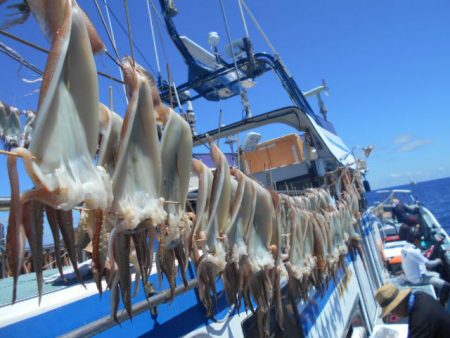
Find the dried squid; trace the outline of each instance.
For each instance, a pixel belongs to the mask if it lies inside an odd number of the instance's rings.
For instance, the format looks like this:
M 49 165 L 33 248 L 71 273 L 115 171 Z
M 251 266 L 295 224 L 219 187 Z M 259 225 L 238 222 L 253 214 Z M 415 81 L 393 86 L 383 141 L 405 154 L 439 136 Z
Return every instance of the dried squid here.
M 257 310 L 258 326 L 260 335 L 265 336 L 269 336 L 270 308 L 272 301 L 273 286 L 270 276 L 270 272 L 275 266 L 275 262 L 270 247 L 272 237 L 273 225 L 275 218 L 275 212 L 270 192 L 257 183 L 253 181 L 256 193 L 256 200 L 254 212 L 253 221 L 249 228 L 247 239 L 248 259 L 242 260 L 247 262 L 247 271 L 250 267 L 251 273 L 249 278 L 244 285 L 244 293 L 247 289 L 253 297 L 258 306 Z M 248 307 L 253 308 L 248 299 L 245 300 Z
M 161 147 L 162 176 L 161 183 L 161 194 L 164 199 L 170 202 L 165 205 L 165 209 L 167 213 L 167 222 L 160 227 L 162 228 L 160 239 L 161 245 L 158 253 L 159 265 L 168 278 L 170 282 L 172 291 L 174 287 L 175 272 L 173 259 L 176 258 L 181 269 L 184 284 L 187 286 L 187 281 L 186 272 L 188 261 L 188 254 L 189 238 L 191 231 L 191 223 L 188 217 L 185 213 L 185 209 L 189 185 L 192 161 L 192 136 L 190 126 L 181 116 L 171 109 L 166 109 L 163 113 L 159 111 L 159 119 L 163 122 L 164 129 L 162 134 Z
M 219 236 L 223 235 L 229 226 L 229 215 L 231 196 L 230 174 L 228 164 L 226 158 L 217 146 L 211 142 L 211 154 L 213 159 L 216 164 L 216 169 L 214 175 L 210 200 L 210 204 L 206 234 L 206 240 L 205 249 L 198 265 L 199 296 L 207 311 L 207 316 L 212 317 L 214 314 L 214 303 L 211 294 L 212 290 L 215 300 L 217 299 L 216 280 L 217 275 L 225 268 L 226 262 L 226 254 L 225 247 Z
M 160 196 L 161 174 L 161 161 L 156 122 L 156 113 L 153 106 L 152 93 L 152 83 L 147 72 L 130 58 L 125 58 L 122 63 L 128 93 L 130 100 L 121 132 L 121 140 L 113 175 L 113 184 L 114 200 L 111 207 L 109 221 L 113 228 L 110 235 L 109 242 L 108 255 L 113 272 L 111 279 L 113 316 L 116 320 L 119 297 L 119 290 L 128 313 L 131 317 L 131 286 L 130 267 L 129 269 L 132 236 L 127 232 L 132 231 L 133 235 L 164 222 L 166 217 L 162 199 Z M 134 237 L 133 241 L 139 252 L 137 258 L 143 258 L 140 249 L 141 242 L 139 237 Z M 141 267 L 147 263 L 140 261 Z
M 80 9 L 75 1 L 67 0 L 54 1 L 51 5 L 45 0 L 29 0 L 27 3 L 42 29 L 52 42 L 51 48 L 42 84 L 33 136 L 29 149 L 17 148 L 12 151 L 23 157 L 26 169 L 35 185 L 35 189 L 25 192 L 18 203 L 14 203 L 11 212 L 16 223 L 20 219 L 26 229 L 33 226 L 29 217 L 34 208 L 35 203 L 40 202 L 52 208 L 56 209 L 68 250 L 74 246 L 74 240 L 70 209 L 82 202 L 89 208 L 105 208 L 110 204 L 112 197 L 110 178 L 103 168 L 94 166 L 93 160 L 97 146 L 98 122 L 98 83 L 93 53 L 103 51 L 104 45 L 84 12 Z M 40 236 L 26 230 L 31 248 L 42 248 Z M 20 225 L 9 227 L 9 238 L 16 240 L 22 237 Z M 15 166 L 9 166 L 10 177 L 17 175 Z M 20 258 L 10 255 L 12 268 Z M 69 252 L 72 261 L 75 265 L 74 252 Z M 18 184 L 18 180 L 10 180 L 13 184 Z M 18 186 L 11 190 L 19 190 Z
M 239 269 L 239 257 L 247 253 L 247 248 L 243 236 L 244 229 L 250 221 L 252 196 L 252 186 L 250 181 L 246 179 L 243 173 L 236 169 L 230 171 L 237 181 L 237 185 L 231 210 L 230 221 L 230 228 L 227 234 L 227 242 L 228 246 L 227 261 L 222 277 L 227 299 L 230 306 L 233 305 L 237 308 L 239 307 L 239 291 L 241 283 L 241 275 Z
M 211 170 L 199 160 L 193 158 L 192 165 L 192 171 L 198 176 L 199 182 L 198 192 L 196 204 L 196 218 L 191 230 L 190 238 L 190 242 L 188 245 L 189 250 L 193 250 L 194 261 L 197 266 L 199 262 L 200 256 L 198 251 L 198 247 L 204 248 L 202 247 L 206 239 L 206 228 L 208 221 L 209 210 L 210 202 L 209 198 L 211 194 L 213 178 L 213 174 Z

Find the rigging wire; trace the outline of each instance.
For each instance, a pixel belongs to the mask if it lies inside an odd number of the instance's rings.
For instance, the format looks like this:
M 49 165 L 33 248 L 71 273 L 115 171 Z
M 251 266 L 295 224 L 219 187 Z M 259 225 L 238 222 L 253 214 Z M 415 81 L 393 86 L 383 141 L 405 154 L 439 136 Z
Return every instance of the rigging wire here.
M 151 5 L 153 10 L 156 15 L 156 16 L 160 21 L 160 22 L 164 24 L 164 19 L 155 6 L 152 0 L 150 0 Z
M 241 82 L 235 54 L 232 45 L 231 35 L 230 33 L 227 19 L 223 2 L 223 0 L 219 0 L 221 6 L 222 14 L 224 21 L 226 29 L 228 41 L 230 46 L 231 54 L 232 52 L 233 60 L 234 64 L 237 78 L 240 84 L 240 82 Z
M 147 59 L 135 42 L 133 42 L 133 45 L 136 50 L 137 54 L 141 57 L 144 62 L 149 68 L 149 69 L 155 76 L 157 73 L 154 68 Z M 110 5 L 104 0 L 105 5 L 109 11 L 113 18 L 119 26 L 123 33 L 128 36 L 127 30 L 120 21 L 115 13 L 112 9 Z
M 118 52 L 117 47 L 115 43 L 115 41 L 112 36 L 111 33 L 108 28 L 104 17 L 97 0 L 94 0 L 97 10 L 105 30 L 106 30 L 107 34 L 112 45 L 118 61 L 119 59 L 120 61 L 120 56 Z
M 119 61 L 115 58 L 114 57 L 113 55 L 106 50 L 105 49 L 105 53 L 111 60 L 113 62 L 121 69 L 121 65 Z M 122 79 L 123 81 L 123 78 Z
M 158 34 L 159 40 L 161 41 L 164 58 L 166 62 L 166 63 L 170 63 L 170 62 L 166 48 L 162 34 L 160 27 L 158 23 L 156 23 L 156 27 Z M 152 6 L 153 12 L 158 14 L 158 12 L 153 3 L 154 2 L 150 0 Z M 162 21 L 162 24 L 165 25 L 164 21 Z M 160 20 L 164 20 L 160 17 L 159 16 Z
M 2 43 L 2 52 L 3 52 L 15 60 L 24 65 L 23 61 L 29 65 L 26 67 L 34 71 L 42 76 L 43 72 L 35 66 L 34 66 L 21 56 L 13 49 L 9 47 Z M 49 50 L 46 49 L 40 46 L 30 42 L 15 35 L 11 33 L 0 30 L 0 34 L 2 34 L 14 40 L 24 44 L 35 49 L 44 53 L 49 54 Z M 97 70 L 97 74 L 101 76 L 122 84 L 124 83 L 123 80 L 117 78 L 113 76 L 103 72 Z M 108 56 L 115 60 L 113 56 L 108 53 Z M 32 66 L 31 68 L 28 66 Z
M 244 7 L 254 23 L 257 28 L 260 32 L 264 39 L 275 56 L 278 56 L 279 54 L 262 28 L 256 18 L 251 11 L 247 3 L 246 4 L 246 0 L 240 0 L 244 6 Z
M 44 72 L 32 64 L 30 63 L 25 59 L 18 53 L 15 50 L 1 42 L 0 43 L 0 52 L 2 52 L 8 56 L 15 60 L 27 68 L 33 71 L 42 76 Z
M 130 19 L 129 13 L 128 0 L 124 0 L 124 4 L 126 13 L 127 24 L 128 30 L 128 35 L 130 44 L 131 54 L 133 65 L 135 68 L 135 58 L 133 42 L 133 38 Z
M 49 51 L 44 48 L 33 43 L 23 39 L 13 34 L 3 30 L 0 30 L 0 34 L 1 34 L 28 46 L 36 49 L 42 52 L 49 53 L 47 52 Z
M 148 0 L 146 1 L 148 16 L 151 30 L 152 37 L 154 52 L 157 66 L 158 74 L 159 79 L 161 76 L 161 70 L 159 60 L 158 50 L 157 50 L 155 33 L 153 24 L 153 20 L 150 5 L 150 0 Z
M 115 35 L 113 27 L 111 20 L 110 13 L 109 9 L 107 5 L 107 0 L 103 0 L 104 6 L 105 4 L 105 9 L 109 27 L 109 30 L 111 34 L 111 41 L 113 45 L 113 47 L 116 51 L 116 55 L 118 55 L 117 43 L 116 42 Z M 120 63 L 120 56 L 119 58 L 119 64 L 118 62 L 120 78 L 123 82 L 124 78 L 123 70 Z M 125 84 L 124 83 L 123 87 L 125 103 L 128 105 L 128 98 Z
M 240 12 L 242 21 L 243 23 L 244 28 L 246 37 L 249 38 L 249 33 L 245 17 L 242 6 L 242 0 L 237 0 L 239 7 Z
M 155 24 L 158 34 L 159 39 L 161 42 L 164 58 L 166 62 L 166 63 L 170 63 L 169 55 L 168 55 L 167 51 L 163 37 L 161 30 L 159 25 L 162 24 L 165 28 L 165 22 L 160 13 L 159 13 L 152 0 L 150 0 L 150 3 L 152 7 L 153 11 L 152 13 L 155 13 L 157 18 L 159 19 L 160 23 L 156 22 L 156 24 Z

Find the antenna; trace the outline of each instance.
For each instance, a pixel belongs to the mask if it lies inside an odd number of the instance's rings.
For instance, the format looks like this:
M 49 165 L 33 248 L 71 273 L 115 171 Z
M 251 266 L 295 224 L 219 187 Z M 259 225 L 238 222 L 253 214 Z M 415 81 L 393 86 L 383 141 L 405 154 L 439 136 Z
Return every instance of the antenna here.
M 214 54 L 216 58 L 216 62 L 220 64 L 218 49 L 217 47 L 220 42 L 220 37 L 218 33 L 213 31 L 208 34 L 208 44 L 210 45 L 211 49 Z
M 322 98 L 321 93 L 324 92 L 326 96 L 329 96 L 329 88 L 326 83 L 326 82 L 323 78 L 322 80 L 322 84 L 321 85 L 310 90 L 306 92 L 302 92 L 302 93 L 305 98 L 308 97 L 315 96 L 317 97 L 320 113 L 321 113 L 325 120 L 327 120 L 327 116 L 328 110 Z

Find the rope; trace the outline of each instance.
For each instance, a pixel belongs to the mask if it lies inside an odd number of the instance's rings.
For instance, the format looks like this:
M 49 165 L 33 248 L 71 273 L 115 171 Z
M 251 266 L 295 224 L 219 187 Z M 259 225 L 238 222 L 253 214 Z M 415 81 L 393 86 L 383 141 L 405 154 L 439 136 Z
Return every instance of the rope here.
M 168 63 L 169 65 L 170 62 L 168 54 L 166 48 L 165 44 L 160 27 L 159 25 L 161 24 L 165 25 L 165 23 L 163 19 L 158 12 L 154 5 L 152 0 L 150 0 L 153 11 L 153 13 L 157 13 L 156 17 L 159 18 L 160 22 L 159 24 L 157 23 L 156 22 L 156 27 L 158 34 L 159 40 L 161 41 L 164 58 L 167 64 Z M 170 80 L 169 83 L 170 85 Z
M 164 19 L 155 6 L 152 0 L 150 0 L 151 5 L 153 10 L 154 10 L 154 14 L 155 13 L 157 18 L 159 19 L 161 23 L 165 24 L 165 23 Z
M 241 1 L 243 0 L 237 0 L 238 2 L 239 7 L 240 11 L 241 17 L 243 24 L 245 32 L 247 38 L 249 38 L 249 32 L 247 26 L 246 20 L 244 14 Z
M 279 55 L 277 51 L 266 34 L 251 11 L 247 4 L 245 0 L 240 0 L 244 6 L 244 7 L 249 15 L 253 21 L 255 25 L 260 32 L 261 34 L 272 51 L 274 55 Z
M 156 40 L 153 23 L 152 15 L 150 7 L 150 0 L 146 0 L 148 1 L 146 2 L 148 15 L 151 31 L 155 56 L 157 67 L 158 73 L 160 77 L 161 72 L 159 60 L 158 52 L 156 44 Z
M 44 270 L 45 270 L 50 267 L 57 262 L 56 259 L 55 260 L 50 262 L 46 265 L 41 268 Z M 68 255 L 68 252 L 64 252 L 61 256 L 62 259 L 63 257 Z
M 105 49 L 105 53 L 111 60 L 112 61 L 121 69 L 121 65 L 117 59 L 106 50 Z
M 43 71 L 42 71 L 38 68 L 24 59 L 24 58 L 13 49 L 4 44 L 4 43 L 0 42 L 0 51 L 2 52 L 16 61 L 20 63 L 27 68 L 33 71 L 42 76 L 43 75 Z
M 228 39 L 230 47 L 232 53 L 233 59 L 234 64 L 237 78 L 240 84 L 240 78 L 237 64 L 236 57 L 234 51 L 232 47 L 232 42 L 230 33 L 227 19 L 223 2 L 223 0 L 219 0 L 221 5 L 222 14 L 224 21 L 226 29 Z
M 101 19 L 103 25 L 106 31 L 112 45 L 115 53 L 118 60 L 120 60 L 120 58 L 115 41 L 113 37 L 107 27 L 105 19 L 99 5 L 97 0 L 94 0 L 98 13 Z
M 139 55 L 152 73 L 156 75 L 156 73 L 153 67 L 142 52 L 135 42 L 133 42 L 133 45 Z M 128 36 L 127 30 L 122 24 L 112 9 L 109 4 L 107 4 L 105 0 L 104 0 L 105 4 L 105 5 L 110 12 L 113 18 L 119 26 L 123 33 Z
M 115 36 L 111 20 L 109 7 L 107 3 L 107 0 L 103 0 L 104 6 L 105 4 L 105 9 L 107 17 L 109 28 L 111 35 L 113 47 L 116 51 L 117 47 L 116 40 L 115 41 Z M 118 64 L 119 68 L 119 72 L 121 80 L 123 81 L 124 79 L 123 71 L 121 66 L 119 62 Z M 125 101 L 128 106 L 128 99 L 125 84 L 123 87 Z M 117 51 L 116 56 L 118 53 Z M 120 61 L 120 56 L 119 59 Z
M 28 46 L 36 49 L 42 52 L 48 53 L 48 50 L 35 44 L 21 38 L 13 34 L 3 30 L 0 30 L 0 34 L 4 35 L 12 39 L 22 43 Z
M 129 13 L 128 0 L 124 0 L 124 4 L 126 13 L 127 24 L 128 28 L 128 35 L 130 44 L 131 54 L 133 65 L 134 67 L 135 65 L 134 46 L 132 33 L 131 24 Z
M 40 75 L 44 74 L 41 70 L 27 61 L 13 49 L 0 42 L 2 44 L 1 51 L 26 67 Z M 2 34 L 14 40 L 40 51 L 44 53 L 49 54 L 49 50 L 23 39 L 11 33 L 0 30 L 0 34 Z M 101 76 L 123 84 L 123 79 L 118 79 L 106 73 L 97 70 L 97 74 Z M 110 53 L 106 52 L 106 55 L 110 57 L 114 62 L 118 62 Z
M 112 24 L 109 9 L 107 4 L 107 0 L 103 0 L 104 6 L 105 4 L 105 9 L 109 27 L 109 31 L 111 35 L 111 41 L 115 50 L 117 50 L 117 46 L 115 38 L 114 30 Z M 120 61 L 120 57 L 118 56 L 118 57 Z M 116 55 L 118 55 L 117 51 Z M 96 2 L 98 1 L 96 0 L 95 0 Z M 100 13 L 100 10 L 99 11 Z

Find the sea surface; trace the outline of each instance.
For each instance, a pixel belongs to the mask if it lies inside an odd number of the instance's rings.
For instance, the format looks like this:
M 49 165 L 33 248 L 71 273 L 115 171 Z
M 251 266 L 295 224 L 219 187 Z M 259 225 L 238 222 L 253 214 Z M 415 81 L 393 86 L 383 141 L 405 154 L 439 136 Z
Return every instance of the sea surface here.
M 372 191 L 372 192 L 365 194 L 370 205 L 377 201 L 381 201 L 380 196 L 387 196 L 376 192 L 380 190 L 395 189 L 406 189 L 411 190 L 415 198 L 422 204 L 431 211 L 439 222 L 445 229 L 450 234 L 450 177 L 445 178 L 405 185 L 390 187 Z

